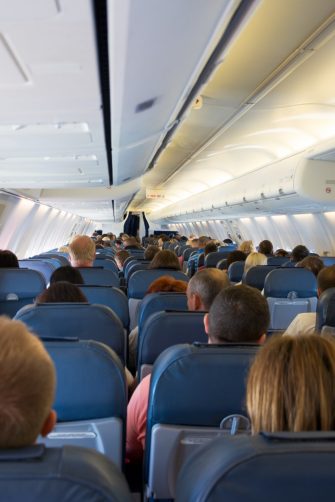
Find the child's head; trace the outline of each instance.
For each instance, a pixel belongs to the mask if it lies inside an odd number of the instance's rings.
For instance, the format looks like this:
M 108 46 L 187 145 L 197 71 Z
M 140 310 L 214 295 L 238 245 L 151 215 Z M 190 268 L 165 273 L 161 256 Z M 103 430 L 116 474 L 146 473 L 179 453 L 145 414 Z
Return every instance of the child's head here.
M 0 317 L 0 449 L 24 447 L 34 444 L 39 434 L 46 435 L 52 430 L 56 420 L 56 414 L 51 409 L 54 398 L 56 380 L 55 369 L 52 361 L 40 340 L 29 332 L 23 323 L 11 320 L 5 317 Z

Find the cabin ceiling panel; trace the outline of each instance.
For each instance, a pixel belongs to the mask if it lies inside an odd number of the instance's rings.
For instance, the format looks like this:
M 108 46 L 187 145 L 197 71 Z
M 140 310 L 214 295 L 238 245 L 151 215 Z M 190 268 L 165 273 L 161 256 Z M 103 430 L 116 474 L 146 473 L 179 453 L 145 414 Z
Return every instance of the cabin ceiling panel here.
M 166 196 L 160 203 L 145 199 L 144 191 L 138 193 L 133 202 L 136 206 L 150 212 L 171 204 L 170 192 L 184 198 L 234 177 L 239 177 L 251 171 L 307 149 L 335 136 L 334 94 L 333 85 L 335 74 L 334 65 L 330 65 L 335 49 L 332 37 L 332 27 L 326 28 L 334 12 L 334 1 L 311 2 L 285 0 L 281 2 L 262 2 L 248 23 L 203 91 L 203 109 L 193 111 L 177 131 L 171 143 L 160 157 L 148 180 L 155 182 L 150 186 L 164 189 Z M 323 24 L 326 36 L 315 38 L 302 58 L 280 78 L 275 78 L 284 60 L 289 61 L 295 52 Z M 267 92 L 255 100 L 249 99 L 266 81 L 268 84 Z M 213 114 L 210 106 L 215 102 L 218 114 Z M 208 117 L 206 128 L 202 129 L 203 118 Z M 181 142 L 185 150 L 177 149 Z M 202 189 L 197 181 L 202 178 Z
M 124 0 L 120 2 L 110 2 L 109 17 L 109 50 L 111 83 L 113 170 L 114 181 L 117 185 L 124 177 L 124 166 L 118 153 L 133 143 L 143 144 L 149 138 L 156 138 L 150 152 L 152 157 L 173 121 L 216 44 L 240 1 L 236 0 L 212 0 L 210 8 L 204 0 L 171 0 L 167 2 L 158 2 L 154 0 L 145 0 L 138 2 Z M 147 156 L 142 156 L 134 151 L 137 161 L 132 170 L 133 177 L 143 174 L 148 165 Z
M 10 0 L 0 0 L 0 63 L 1 67 L 0 82 L 0 177 L 2 186 L 8 188 L 36 188 L 108 185 L 109 179 L 105 149 L 104 132 L 101 108 L 101 100 L 92 2 L 88 0 Z

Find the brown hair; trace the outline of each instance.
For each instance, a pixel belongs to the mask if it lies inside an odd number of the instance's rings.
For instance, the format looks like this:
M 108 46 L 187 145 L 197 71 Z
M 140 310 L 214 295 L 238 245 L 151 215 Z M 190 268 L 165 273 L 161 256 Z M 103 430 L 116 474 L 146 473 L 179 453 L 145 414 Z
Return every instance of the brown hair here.
M 187 282 L 181 280 L 177 280 L 172 277 L 168 276 L 161 276 L 152 282 L 147 290 L 146 294 L 160 292 L 181 292 L 185 293 L 187 288 Z
M 175 253 L 169 250 L 161 250 L 155 255 L 148 267 L 148 269 L 168 269 L 179 270 L 181 269 L 180 264 L 178 258 Z
M 19 268 L 19 264 L 17 256 L 11 251 L 9 250 L 0 250 L 0 268 Z
M 88 302 L 87 298 L 80 289 L 75 285 L 71 283 L 64 281 L 59 281 L 52 284 L 39 295 L 36 300 L 36 303 L 47 303 L 70 302 Z
M 94 241 L 89 237 L 85 235 L 77 235 L 72 240 L 69 245 L 69 254 L 71 259 L 78 261 L 92 261 L 95 259 L 95 255 L 96 247 Z
M 296 264 L 296 267 L 301 268 L 305 268 L 311 271 L 317 277 L 319 273 L 325 266 L 321 258 L 320 258 L 316 256 L 308 256 Z
M 251 420 L 254 435 L 262 430 L 270 432 L 287 431 L 296 432 L 303 431 L 334 430 L 335 426 L 335 342 L 333 338 L 319 335 L 300 335 L 298 336 L 282 336 L 274 337 L 260 350 L 253 363 L 249 373 L 247 385 L 247 407 Z
M 151 245 L 148 245 L 144 252 L 144 259 L 147 260 L 152 260 L 157 253 L 160 252 L 160 248 L 158 246 L 150 244 Z
M 32 445 L 36 440 L 51 409 L 54 397 L 56 379 L 54 365 L 40 340 L 29 332 L 26 326 L 21 322 L 11 320 L 5 317 L 0 317 L 0 342 L 1 346 L 0 357 L 0 448 L 17 448 Z
M 319 273 L 317 279 L 317 283 L 318 289 L 322 292 L 330 288 L 335 287 L 335 265 L 332 265 L 328 267 L 324 267 Z

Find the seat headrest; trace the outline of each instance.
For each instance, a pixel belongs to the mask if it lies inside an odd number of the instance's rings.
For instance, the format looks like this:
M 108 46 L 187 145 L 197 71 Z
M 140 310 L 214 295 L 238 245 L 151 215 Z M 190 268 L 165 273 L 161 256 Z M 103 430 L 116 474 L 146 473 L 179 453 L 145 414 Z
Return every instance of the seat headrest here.
M 152 269 L 148 270 L 140 270 L 131 275 L 129 279 L 128 286 L 128 297 L 136 299 L 142 299 L 146 293 L 151 283 L 156 279 L 160 277 L 165 275 L 170 276 L 178 280 L 188 282 L 189 279 L 186 274 L 178 270 L 164 269 Z
M 270 272 L 266 277 L 264 285 L 264 297 L 288 298 L 290 294 L 294 292 L 297 298 L 306 298 L 317 297 L 317 285 L 316 278 L 312 272 L 304 268 L 299 268 L 294 267 L 290 268 L 278 268 Z
M 126 414 L 127 392 L 123 367 L 117 355 L 108 347 L 100 343 L 92 341 L 49 341 L 44 344 L 56 367 L 57 385 L 54 407 L 57 413 L 58 421 L 86 420 L 110 417 L 118 417 L 124 419 Z
M 275 502 L 299 500 L 328 502 L 333 496 L 335 469 L 335 434 L 331 432 L 309 433 L 277 434 L 269 435 L 263 434 L 252 436 L 243 435 L 220 437 L 203 447 L 185 463 L 179 473 L 176 491 L 176 500 L 183 502 L 194 500 L 209 502 L 216 500 L 231 500 L 238 502 L 251 499 L 261 502 L 271 501 Z

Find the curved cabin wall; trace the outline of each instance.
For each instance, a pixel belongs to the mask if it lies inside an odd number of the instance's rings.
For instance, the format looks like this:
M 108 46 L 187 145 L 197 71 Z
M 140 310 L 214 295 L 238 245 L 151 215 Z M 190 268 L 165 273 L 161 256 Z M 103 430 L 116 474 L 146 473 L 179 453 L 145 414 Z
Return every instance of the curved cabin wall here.
M 295 246 L 299 244 L 305 244 L 311 251 L 322 255 L 335 256 L 335 212 L 325 212 L 323 213 L 311 213 L 287 215 L 279 215 L 252 217 L 247 217 L 225 220 L 212 220 L 192 222 L 180 224 L 169 224 L 168 228 L 172 230 L 178 230 L 180 234 L 210 235 L 219 239 L 223 239 L 229 236 L 237 242 L 251 239 L 256 247 L 262 239 L 270 239 L 273 243 L 275 248 L 282 248 L 290 250 Z
M 67 243 L 72 235 L 80 233 L 90 234 L 95 229 L 96 224 L 90 220 L 43 205 L 39 204 L 27 199 L 22 198 L 6 193 L 0 193 L 0 249 L 11 249 L 21 259 L 52 249 L 57 248 Z

